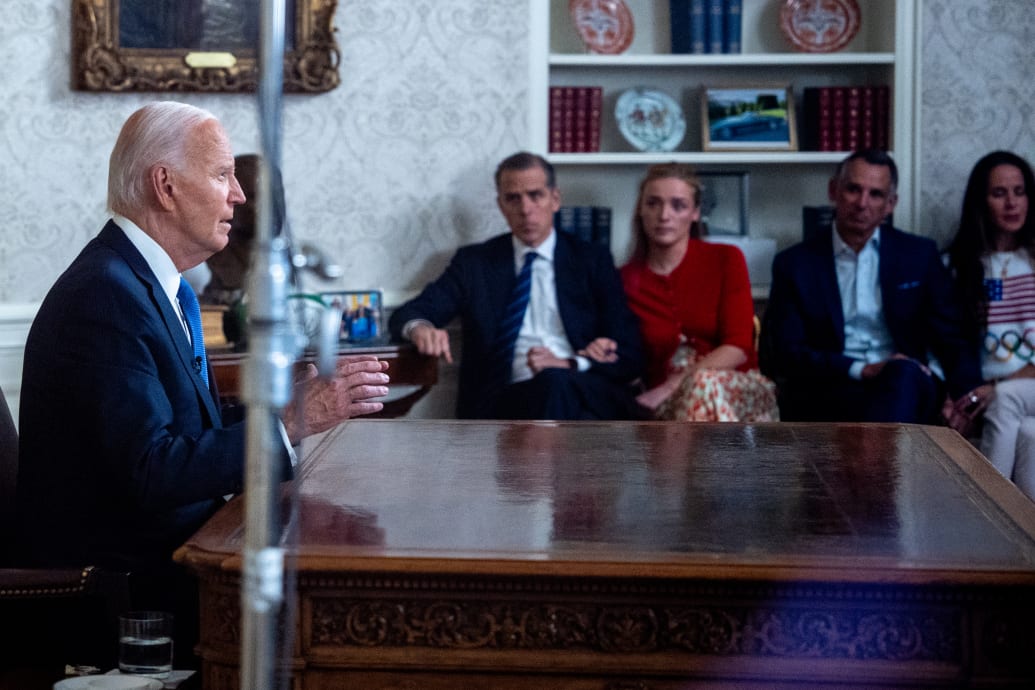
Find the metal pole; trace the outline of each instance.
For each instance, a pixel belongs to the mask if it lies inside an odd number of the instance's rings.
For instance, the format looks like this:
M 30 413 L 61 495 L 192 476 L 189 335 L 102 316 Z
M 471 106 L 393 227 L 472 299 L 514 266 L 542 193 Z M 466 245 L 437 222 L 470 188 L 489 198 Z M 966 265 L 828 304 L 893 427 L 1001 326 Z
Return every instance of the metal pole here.
M 285 16 L 285 0 L 263 0 L 261 10 L 259 107 L 261 139 L 261 163 L 257 194 L 258 222 L 255 245 L 256 253 L 248 283 L 250 353 L 244 366 L 243 397 L 248 406 L 246 425 L 245 530 L 241 600 L 241 689 L 272 690 L 275 685 L 278 619 L 283 603 L 284 575 L 284 549 L 278 546 L 278 461 L 283 449 L 276 416 L 290 401 L 292 368 L 297 348 L 296 337 L 288 323 L 286 302 L 290 273 L 285 237 L 277 236 L 273 196 L 282 192 L 274 187 L 273 176 L 280 168 L 280 148 Z

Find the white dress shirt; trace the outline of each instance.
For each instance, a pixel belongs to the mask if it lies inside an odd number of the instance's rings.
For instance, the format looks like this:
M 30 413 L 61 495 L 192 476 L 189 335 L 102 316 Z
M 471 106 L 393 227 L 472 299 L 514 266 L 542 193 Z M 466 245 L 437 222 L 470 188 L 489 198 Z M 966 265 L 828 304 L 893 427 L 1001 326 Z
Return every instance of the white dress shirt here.
M 835 229 L 833 236 L 833 246 L 835 265 L 844 319 L 845 355 L 855 360 L 848 371 L 852 378 L 861 379 L 861 373 L 866 364 L 879 362 L 889 358 L 894 352 L 894 344 L 883 315 L 879 267 L 880 227 L 876 229 L 862 249 L 857 253 L 841 239 Z
M 527 363 L 527 353 L 532 347 L 545 346 L 561 359 L 575 358 L 574 350 L 565 333 L 558 309 L 554 256 L 557 242 L 556 231 L 551 231 L 548 237 L 536 248 L 530 248 L 513 237 L 515 275 L 520 272 L 526 253 L 533 251 L 540 257 L 533 261 L 529 302 L 515 343 L 511 382 L 519 382 L 533 378 L 533 373 Z M 577 357 L 579 371 L 588 368 L 588 359 Z

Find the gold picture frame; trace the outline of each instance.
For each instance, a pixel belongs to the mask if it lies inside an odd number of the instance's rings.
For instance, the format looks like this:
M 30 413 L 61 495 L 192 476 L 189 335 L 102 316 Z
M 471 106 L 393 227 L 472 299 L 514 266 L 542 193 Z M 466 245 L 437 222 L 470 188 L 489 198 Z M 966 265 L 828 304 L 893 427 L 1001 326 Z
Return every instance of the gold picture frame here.
M 703 87 L 701 100 L 702 116 L 702 148 L 706 151 L 798 151 L 793 93 L 787 85 L 769 85 L 765 86 L 719 86 Z
M 141 0 L 72 0 L 72 88 L 87 91 L 112 92 L 154 92 L 177 91 L 215 92 L 251 92 L 258 89 L 258 51 L 239 42 L 239 48 L 214 50 L 207 46 L 181 46 L 174 38 L 188 22 L 174 13 L 187 13 L 198 3 L 185 0 L 160 6 Z M 333 22 L 337 0 L 289 0 L 288 34 L 285 38 L 284 90 L 288 92 L 315 93 L 330 91 L 339 84 L 340 51 L 335 40 Z M 132 20 L 131 8 L 147 20 L 150 31 L 159 26 L 160 34 L 140 32 L 131 44 L 123 39 L 119 21 Z M 241 12 L 251 12 L 254 25 L 256 4 L 251 0 L 239 0 Z M 199 29 L 196 22 L 187 27 L 193 36 Z M 127 2 L 125 14 L 120 5 Z

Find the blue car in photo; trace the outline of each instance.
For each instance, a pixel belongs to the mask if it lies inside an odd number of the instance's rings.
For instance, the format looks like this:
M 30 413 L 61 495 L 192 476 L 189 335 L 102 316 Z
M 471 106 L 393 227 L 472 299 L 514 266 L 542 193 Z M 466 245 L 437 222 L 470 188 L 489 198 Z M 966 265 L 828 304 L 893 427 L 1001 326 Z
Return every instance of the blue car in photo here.
M 750 111 L 716 121 L 710 128 L 710 138 L 714 141 L 786 141 L 788 136 L 788 127 L 785 115 L 762 112 Z

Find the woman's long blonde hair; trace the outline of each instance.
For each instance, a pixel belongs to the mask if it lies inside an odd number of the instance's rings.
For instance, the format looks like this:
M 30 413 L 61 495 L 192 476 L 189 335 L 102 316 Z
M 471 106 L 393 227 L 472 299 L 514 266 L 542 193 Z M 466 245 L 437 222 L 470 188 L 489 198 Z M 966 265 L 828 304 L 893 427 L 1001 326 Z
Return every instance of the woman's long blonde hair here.
M 647 184 L 655 180 L 673 178 L 685 182 L 691 189 L 695 208 L 700 208 L 702 186 L 700 180 L 691 166 L 683 163 L 670 162 L 650 166 L 640 183 L 638 195 L 632 219 L 632 229 L 634 236 L 634 257 L 641 259 L 647 259 L 648 241 L 640 215 L 640 210 L 643 199 L 644 191 Z M 690 233 L 690 238 L 699 238 L 706 235 L 706 228 L 699 219 L 691 224 Z

